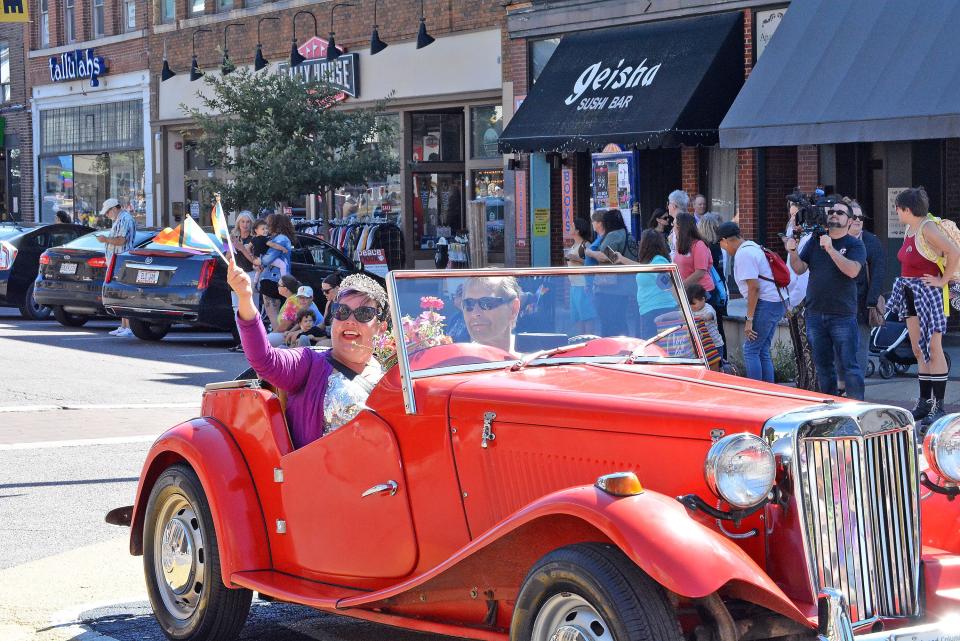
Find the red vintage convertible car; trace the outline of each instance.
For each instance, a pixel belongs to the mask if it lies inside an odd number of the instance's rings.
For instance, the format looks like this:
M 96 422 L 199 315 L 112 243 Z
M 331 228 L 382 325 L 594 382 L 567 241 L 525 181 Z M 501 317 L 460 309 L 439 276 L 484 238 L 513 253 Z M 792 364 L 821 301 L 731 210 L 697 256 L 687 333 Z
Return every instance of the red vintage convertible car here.
M 170 639 L 235 639 L 247 615 L 252 593 L 404 628 L 494 641 L 748 641 L 789 637 L 830 641 L 946 641 L 960 638 L 960 520 L 956 496 L 960 479 L 960 415 L 946 416 L 931 427 L 919 452 L 910 414 L 900 408 L 854 402 L 712 372 L 706 365 L 701 342 L 674 266 L 643 267 L 454 272 L 392 272 L 388 281 L 392 320 L 399 346 L 398 363 L 387 371 L 354 421 L 300 449 L 292 449 L 281 398 L 264 381 L 246 380 L 206 386 L 201 416 L 171 428 L 154 443 L 143 468 L 134 506 L 113 511 L 107 520 L 131 525 L 130 553 L 143 556 L 146 581 L 157 620 Z M 497 288 L 494 294 L 470 295 L 475 278 Z

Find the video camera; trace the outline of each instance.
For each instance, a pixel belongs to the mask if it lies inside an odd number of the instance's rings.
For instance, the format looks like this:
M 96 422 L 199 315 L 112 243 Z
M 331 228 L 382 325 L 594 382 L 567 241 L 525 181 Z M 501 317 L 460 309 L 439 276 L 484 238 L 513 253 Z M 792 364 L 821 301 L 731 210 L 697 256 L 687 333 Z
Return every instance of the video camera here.
M 839 201 L 835 198 L 826 196 L 824 191 L 820 189 L 811 194 L 802 193 L 798 187 L 785 198 L 791 204 L 795 204 L 799 210 L 796 216 L 796 223 L 794 227 L 794 235 L 798 240 L 803 235 L 809 233 L 816 239 L 827 233 L 827 211 Z

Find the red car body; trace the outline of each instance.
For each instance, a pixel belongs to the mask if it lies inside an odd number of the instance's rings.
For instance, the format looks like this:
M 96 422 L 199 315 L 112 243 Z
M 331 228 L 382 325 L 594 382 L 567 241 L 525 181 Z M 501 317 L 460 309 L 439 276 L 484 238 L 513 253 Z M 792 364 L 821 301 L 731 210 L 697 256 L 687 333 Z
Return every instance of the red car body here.
M 825 606 L 831 603 L 807 571 L 830 561 L 810 564 L 810 540 L 790 495 L 802 495 L 802 481 L 784 472 L 793 454 L 777 451 L 775 432 L 796 416 L 857 416 L 864 427 L 876 417 L 889 423 L 891 460 L 909 461 L 914 430 L 905 413 L 712 372 L 703 365 L 628 364 L 567 362 L 549 366 L 454 373 L 409 380 L 417 411 L 409 414 L 404 403 L 404 367 L 389 369 L 353 422 L 299 450 L 293 451 L 279 396 L 254 380 L 207 386 L 200 417 L 171 428 L 153 444 L 143 469 L 131 518 L 131 554 L 144 554 L 148 501 L 157 478 L 173 464 L 185 464 L 195 472 L 206 495 L 217 541 L 222 584 L 329 611 L 412 629 L 479 639 L 517 639 L 517 603 L 527 575 L 540 559 L 559 549 L 593 542 L 612 546 L 660 587 L 674 609 L 681 632 L 691 639 L 705 622 L 724 641 L 798 634 L 829 637 Z M 857 633 L 914 626 L 948 615 L 960 606 L 960 509 L 943 493 L 919 497 L 915 469 L 906 463 L 884 488 L 891 496 L 896 486 L 905 496 L 900 547 L 868 568 L 862 554 L 847 579 L 864 582 L 867 571 L 904 577 L 918 564 L 917 584 L 867 613 L 855 586 L 841 591 L 846 615 Z M 761 436 L 773 445 L 779 469 L 776 497 L 739 521 L 722 521 L 677 500 L 677 496 L 713 496 L 704 478 L 703 461 L 719 437 L 742 432 Z M 614 496 L 593 484 L 601 475 L 634 471 L 643 490 L 630 496 Z M 852 452 L 841 453 L 833 474 L 840 499 L 853 502 Z M 471 350 L 461 344 L 442 347 L 434 356 L 451 363 Z M 836 541 L 855 544 L 862 531 L 835 535 L 833 554 L 855 556 Z M 829 462 L 823 462 L 811 491 L 830 492 Z M 855 445 L 810 437 L 802 447 L 845 448 Z M 910 512 L 916 507 L 922 520 L 913 539 Z

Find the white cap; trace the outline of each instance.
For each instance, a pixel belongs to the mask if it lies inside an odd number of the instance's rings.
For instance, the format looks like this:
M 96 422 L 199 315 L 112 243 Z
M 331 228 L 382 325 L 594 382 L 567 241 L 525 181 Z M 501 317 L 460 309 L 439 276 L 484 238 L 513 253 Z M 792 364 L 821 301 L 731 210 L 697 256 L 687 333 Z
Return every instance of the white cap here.
M 119 201 L 115 198 L 107 198 L 103 203 L 100 213 L 101 216 L 105 216 L 108 211 L 120 205 Z
M 297 291 L 297 296 L 312 298 L 314 294 L 313 290 L 310 286 L 302 285 Z

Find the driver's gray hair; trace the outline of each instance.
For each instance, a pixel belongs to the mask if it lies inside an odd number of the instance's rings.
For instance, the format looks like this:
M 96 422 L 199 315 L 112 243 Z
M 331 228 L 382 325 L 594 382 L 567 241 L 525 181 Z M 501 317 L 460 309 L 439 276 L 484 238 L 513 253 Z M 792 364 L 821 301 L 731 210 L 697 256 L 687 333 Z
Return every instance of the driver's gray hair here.
M 690 199 L 688 193 L 682 190 L 673 190 L 668 197 L 668 201 L 674 204 L 679 208 L 680 212 L 688 212 Z
M 483 277 L 478 277 L 470 278 L 464 285 L 464 290 L 475 284 L 483 283 L 498 288 L 504 293 L 512 298 L 520 299 L 523 292 L 516 278 L 511 276 L 487 276 Z

